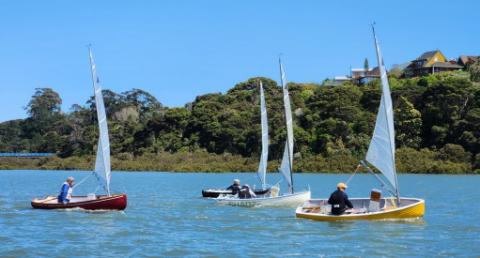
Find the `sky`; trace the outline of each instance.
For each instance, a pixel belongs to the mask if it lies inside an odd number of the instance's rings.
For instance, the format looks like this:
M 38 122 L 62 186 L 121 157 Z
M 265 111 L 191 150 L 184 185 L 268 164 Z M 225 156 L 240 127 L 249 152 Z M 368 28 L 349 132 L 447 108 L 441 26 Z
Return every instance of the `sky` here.
M 88 60 L 87 43 L 92 46 L 102 87 L 117 92 L 138 88 L 150 92 L 163 104 L 170 107 L 183 106 L 199 95 L 217 92 L 225 92 L 236 84 L 252 77 L 263 76 L 279 81 L 278 56 L 282 56 L 288 81 L 321 83 L 324 79 L 348 74 L 350 67 L 363 67 L 364 58 L 369 58 L 370 67 L 376 64 L 370 24 L 375 21 L 378 38 L 387 67 L 414 59 L 425 51 L 439 49 L 449 58 L 457 58 L 460 54 L 480 55 L 480 1 L 415 0 L 395 1 L 301 1 L 268 0 L 216 1 L 212 0 L 138 1 L 49 1 L 0 0 L 0 122 L 28 116 L 24 109 L 37 87 L 50 87 L 60 94 L 63 101 L 62 110 L 67 113 L 73 104 L 84 104 L 93 93 Z

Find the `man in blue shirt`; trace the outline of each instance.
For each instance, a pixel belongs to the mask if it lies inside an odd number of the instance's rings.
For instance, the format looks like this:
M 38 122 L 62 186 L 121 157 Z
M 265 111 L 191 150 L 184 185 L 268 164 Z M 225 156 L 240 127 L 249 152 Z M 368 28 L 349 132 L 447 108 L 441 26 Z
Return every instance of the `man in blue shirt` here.
M 67 181 L 63 183 L 60 193 L 58 197 L 58 202 L 61 203 L 66 203 L 70 202 L 71 197 L 73 189 L 74 182 L 74 178 L 73 177 L 69 177 L 65 180 Z

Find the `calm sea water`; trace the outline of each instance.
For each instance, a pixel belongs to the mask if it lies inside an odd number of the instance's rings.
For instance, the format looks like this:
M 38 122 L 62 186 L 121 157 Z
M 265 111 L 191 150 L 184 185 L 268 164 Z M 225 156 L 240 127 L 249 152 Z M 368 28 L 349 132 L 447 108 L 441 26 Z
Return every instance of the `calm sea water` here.
M 247 208 L 220 206 L 211 201 L 200 198 L 202 188 L 227 186 L 234 177 L 253 184 L 257 181 L 254 174 L 150 173 L 113 173 L 112 182 L 114 190 L 128 193 L 128 208 L 123 212 L 86 212 L 81 210 L 59 211 L 34 210 L 30 206 L 31 197 L 56 194 L 65 177 L 73 174 L 79 182 L 88 172 L 44 171 L 0 171 L 0 257 L 167 257 L 171 256 L 210 257 L 239 256 L 266 257 L 306 256 L 321 257 L 339 256 L 360 257 L 480 257 L 480 176 L 453 176 L 401 175 L 399 179 L 402 196 L 425 198 L 427 206 L 425 219 L 403 222 L 363 221 L 326 223 L 295 218 L 294 208 Z M 298 189 L 310 185 L 313 197 L 325 197 L 333 190 L 336 183 L 347 179 L 349 175 L 296 174 L 295 183 Z M 370 189 L 377 186 L 375 179 L 367 175 L 358 175 L 352 181 L 348 190 L 350 196 L 368 196 Z M 89 179 L 77 189 L 76 194 L 95 191 L 94 181 Z M 278 174 L 271 174 L 267 179 L 273 184 L 279 179 Z

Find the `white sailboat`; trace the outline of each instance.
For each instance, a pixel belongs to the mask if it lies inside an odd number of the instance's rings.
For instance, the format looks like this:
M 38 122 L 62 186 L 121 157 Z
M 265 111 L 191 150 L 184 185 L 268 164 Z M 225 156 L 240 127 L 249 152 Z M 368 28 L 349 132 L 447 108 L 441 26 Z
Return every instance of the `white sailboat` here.
M 293 121 L 291 108 L 290 97 L 287 84 L 286 75 L 281 59 L 279 59 L 279 64 L 281 79 L 281 84 L 283 93 L 283 97 L 287 135 L 284 152 L 281 163 L 280 171 L 288 185 L 288 192 L 280 197 L 287 199 L 294 199 L 299 202 L 307 200 L 311 198 L 311 194 L 310 190 L 307 190 L 299 192 L 294 192 L 293 171 L 294 140 L 293 129 Z
M 381 76 L 382 94 L 374 131 L 366 156 L 366 161 L 377 168 L 387 180 L 388 184 L 386 183 L 368 167 L 367 162 L 361 161 L 360 163 L 379 180 L 383 188 L 389 192 L 394 196 L 389 198 L 380 198 L 381 194 L 379 191 L 372 191 L 370 198 L 358 198 L 350 199 L 354 207 L 352 212 L 339 216 L 331 215 L 329 206 L 326 199 L 311 200 L 298 207 L 296 211 L 297 217 L 306 218 L 323 221 L 338 220 L 377 219 L 400 219 L 421 217 L 424 215 L 425 205 L 424 200 L 415 198 L 402 198 L 400 196 L 395 163 L 395 145 L 394 122 L 392 102 L 386 69 L 383 60 L 376 35 L 374 27 L 372 26 L 378 64 Z
M 72 196 L 70 202 L 66 203 L 58 203 L 56 196 L 51 196 L 41 199 L 34 199 L 31 203 L 33 208 L 50 209 L 58 209 L 73 208 L 77 207 L 85 209 L 94 210 L 100 209 L 104 210 L 122 210 L 126 208 L 127 202 L 127 198 L 126 194 L 111 194 L 110 189 L 111 170 L 110 157 L 110 147 L 108 130 L 107 119 L 101 87 L 98 84 L 98 78 L 96 74 L 96 68 L 91 50 L 89 47 L 89 57 L 95 102 L 96 106 L 99 131 L 99 137 L 98 141 L 95 168 L 93 172 L 100 186 L 102 186 L 106 193 L 106 195 L 99 195 L 91 194 L 87 196 Z
M 293 163 L 293 124 L 289 94 L 286 81 L 285 74 L 282 64 L 280 60 L 280 68 L 285 112 L 287 132 L 287 138 L 284 153 L 281 164 L 280 171 L 288 185 L 288 193 L 282 195 L 278 195 L 279 189 L 278 187 L 272 187 L 272 190 L 269 195 L 256 198 L 242 199 L 234 197 L 223 197 L 218 199 L 219 204 L 226 204 L 236 206 L 252 207 L 259 206 L 263 207 L 282 206 L 296 206 L 311 198 L 310 190 L 296 193 L 294 192 L 292 171 Z M 259 177 L 263 188 L 265 188 L 265 178 L 267 166 L 268 154 L 268 126 L 267 113 L 262 83 L 260 82 L 262 137 L 262 152 L 258 172 Z
M 261 80 L 259 83 L 260 90 L 261 122 L 261 135 L 262 147 L 260 160 L 258 169 L 257 174 L 260 182 L 262 186 L 262 189 L 255 189 L 254 191 L 255 195 L 259 196 L 263 196 L 271 193 L 272 189 L 267 187 L 266 181 L 266 177 L 268 158 L 268 146 L 269 142 L 268 135 L 268 122 L 266 105 L 263 87 Z M 216 198 L 220 197 L 220 200 L 226 196 L 232 195 L 232 191 L 224 189 L 203 189 L 202 192 L 203 197 L 212 198 Z M 277 190 L 273 187 L 273 191 Z

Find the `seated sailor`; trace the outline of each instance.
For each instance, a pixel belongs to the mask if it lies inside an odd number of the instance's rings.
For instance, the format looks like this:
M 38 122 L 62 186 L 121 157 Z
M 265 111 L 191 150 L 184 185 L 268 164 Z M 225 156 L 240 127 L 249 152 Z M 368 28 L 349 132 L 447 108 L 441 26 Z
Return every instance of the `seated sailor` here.
M 66 203 L 70 202 L 72 194 L 74 182 L 74 178 L 72 177 L 68 177 L 64 183 L 62 185 L 60 193 L 58 196 L 58 202 L 61 203 Z
M 233 182 L 233 184 L 227 188 L 227 190 L 231 190 L 233 195 L 235 195 L 239 193 L 241 188 L 240 187 L 240 181 L 239 179 L 235 179 Z
M 239 198 L 242 199 L 247 199 L 256 197 L 256 195 L 251 189 L 247 183 L 246 185 L 242 186 L 242 187 L 239 193 Z
M 341 182 L 337 184 L 337 190 L 332 193 L 328 201 L 328 204 L 331 204 L 332 208 L 331 209 L 331 213 L 334 215 L 340 215 L 344 213 L 348 206 L 348 208 L 352 209 L 353 207 L 352 203 L 349 200 L 347 195 L 345 192 L 347 186 L 346 184 Z

